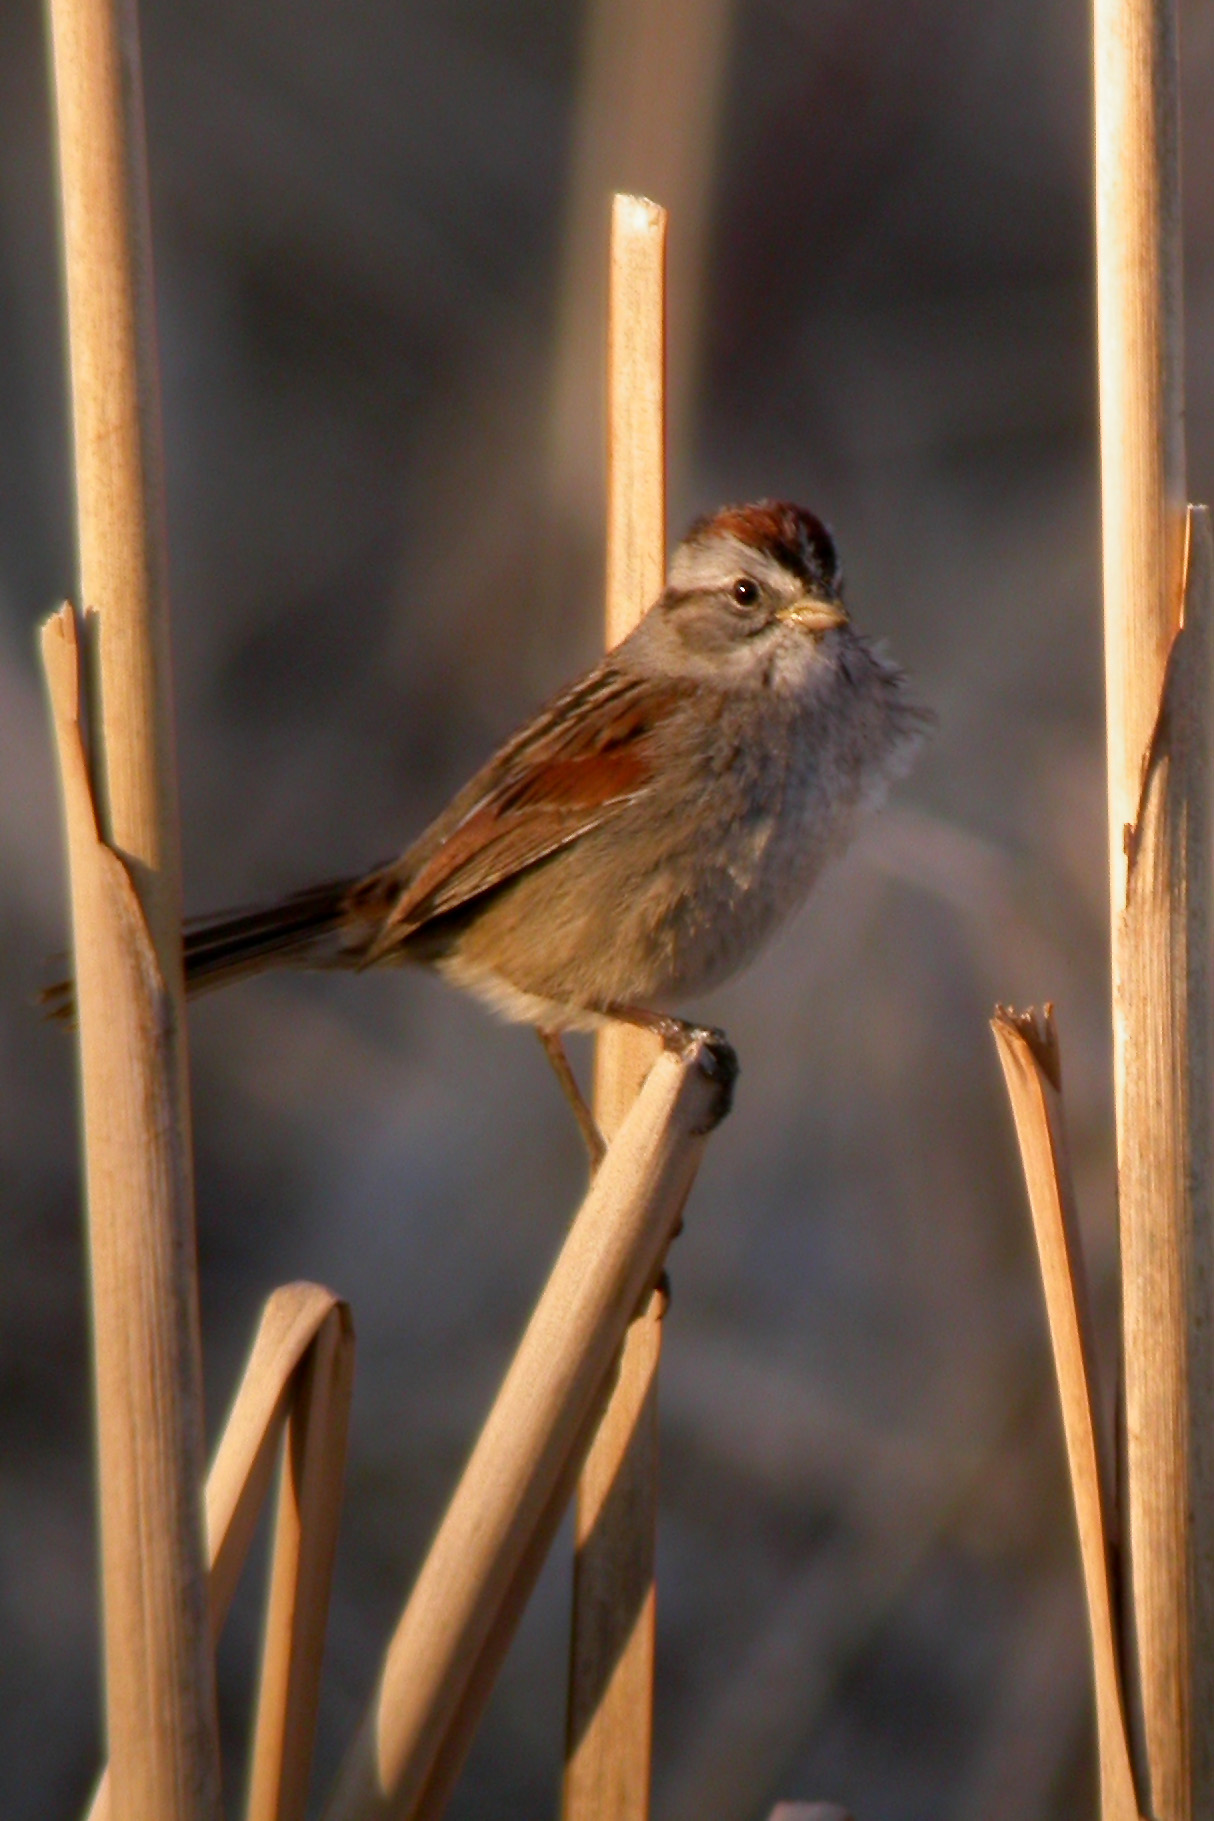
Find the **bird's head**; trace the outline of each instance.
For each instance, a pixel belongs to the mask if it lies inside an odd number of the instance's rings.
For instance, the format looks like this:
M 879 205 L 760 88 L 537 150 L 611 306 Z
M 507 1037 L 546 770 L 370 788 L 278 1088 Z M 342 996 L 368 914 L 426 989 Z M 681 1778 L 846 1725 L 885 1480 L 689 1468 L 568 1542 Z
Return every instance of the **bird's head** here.
M 694 524 L 673 555 L 665 590 L 646 619 L 646 640 L 672 671 L 740 685 L 801 689 L 829 673 L 852 636 L 842 597 L 842 569 L 829 529 L 810 511 L 783 501 L 724 508 Z

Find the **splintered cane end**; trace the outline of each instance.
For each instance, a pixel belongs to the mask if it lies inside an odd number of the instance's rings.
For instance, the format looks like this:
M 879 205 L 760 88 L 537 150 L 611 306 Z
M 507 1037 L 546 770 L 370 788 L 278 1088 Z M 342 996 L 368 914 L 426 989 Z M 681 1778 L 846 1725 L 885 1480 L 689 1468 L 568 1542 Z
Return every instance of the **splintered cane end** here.
M 613 213 L 616 229 L 633 234 L 641 234 L 658 230 L 665 224 L 667 212 L 663 206 L 646 197 L 624 193 L 616 193 L 613 200 Z
M 79 719 L 79 648 L 75 609 L 70 602 L 65 602 L 44 619 L 39 629 L 39 645 L 48 690 L 55 716 L 70 723 Z
M 1000 1027 L 1010 1029 L 1024 1041 L 1038 1065 L 1056 1091 L 1061 1093 L 1061 1056 L 1052 1002 L 1046 1002 L 1041 1010 L 1031 1007 L 1019 1012 L 1009 1006 L 997 1005 L 992 1018 L 992 1028 L 998 1031 Z

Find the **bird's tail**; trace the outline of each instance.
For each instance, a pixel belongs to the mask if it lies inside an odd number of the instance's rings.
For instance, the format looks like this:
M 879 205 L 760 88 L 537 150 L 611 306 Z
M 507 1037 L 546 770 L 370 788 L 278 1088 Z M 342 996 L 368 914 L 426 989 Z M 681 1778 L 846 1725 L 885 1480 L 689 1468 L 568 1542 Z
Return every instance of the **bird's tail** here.
M 344 950 L 339 933 L 353 880 L 343 879 L 312 887 L 265 907 L 227 913 L 188 922 L 183 936 L 186 990 L 190 995 L 275 966 L 336 966 L 357 964 L 355 953 Z
M 280 966 L 319 967 L 357 966 L 357 950 L 342 943 L 340 932 L 347 901 L 354 880 L 342 879 L 304 890 L 269 906 L 224 913 L 187 922 L 184 934 L 185 990 L 192 996 L 249 974 Z M 69 978 L 54 983 L 39 996 L 47 1017 L 68 1025 L 75 1021 L 75 982 Z

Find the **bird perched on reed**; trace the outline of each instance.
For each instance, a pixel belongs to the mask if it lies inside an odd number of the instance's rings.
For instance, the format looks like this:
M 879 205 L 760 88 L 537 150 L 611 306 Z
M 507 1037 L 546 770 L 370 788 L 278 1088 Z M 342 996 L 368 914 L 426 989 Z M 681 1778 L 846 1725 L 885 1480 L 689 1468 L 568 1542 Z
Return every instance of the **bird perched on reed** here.
M 654 1030 L 668 1046 L 684 1045 L 693 1031 L 673 1009 L 737 972 L 792 910 L 908 762 L 932 717 L 908 695 L 902 672 L 854 628 L 843 603 L 841 567 L 833 539 L 817 516 L 788 502 L 762 502 L 723 509 L 695 523 L 675 552 L 664 590 L 631 633 L 504 744 L 428 828 L 398 857 L 365 873 L 316 885 L 267 906 L 197 920 L 185 934 L 185 976 L 191 994 L 273 967 L 360 968 L 415 963 L 431 966 L 508 1018 L 537 1028 L 595 1157 L 602 1143 L 565 1058 L 560 1033 L 618 1020 Z M 726 1105 L 736 1063 L 719 1032 L 710 1046 Z M 70 983 L 46 995 L 53 1012 L 71 1011 Z

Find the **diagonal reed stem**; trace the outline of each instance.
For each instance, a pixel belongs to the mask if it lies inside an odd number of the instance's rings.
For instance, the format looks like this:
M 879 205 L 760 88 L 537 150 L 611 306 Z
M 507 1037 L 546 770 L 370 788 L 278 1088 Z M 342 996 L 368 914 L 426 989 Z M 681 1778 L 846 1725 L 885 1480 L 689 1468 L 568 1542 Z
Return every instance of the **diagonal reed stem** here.
M 435 1782 L 445 1794 L 459 1765 L 451 1740 L 466 1745 L 491 1681 L 485 1667 L 499 1660 L 522 1604 L 518 1591 L 538 1566 L 537 1539 L 549 1533 L 560 1486 L 569 1486 L 629 1322 L 657 1276 L 697 1168 L 716 1093 L 695 1059 L 662 1054 L 602 1163 L 558 1257 L 421 1570 L 387 1651 L 377 1688 L 326 1808 L 326 1821 L 411 1821 L 434 1814 Z
M 1111 1546 L 1115 1530 L 1113 1496 L 1103 1429 L 1092 1324 L 1065 1132 L 1058 1042 L 1050 1006 L 1040 1026 L 1034 1013 L 1015 1014 L 1001 1007 L 991 1022 L 1016 1125 L 1042 1274 L 1078 1528 L 1094 1665 L 1103 1821 L 1137 1821 L 1138 1810 L 1129 1750 L 1122 1682 L 1122 1655 Z

